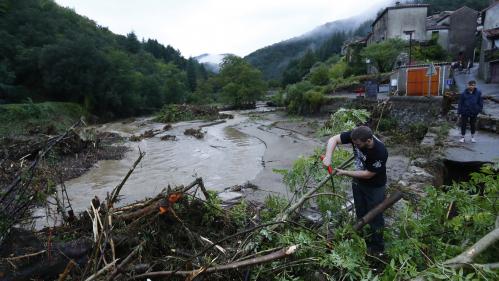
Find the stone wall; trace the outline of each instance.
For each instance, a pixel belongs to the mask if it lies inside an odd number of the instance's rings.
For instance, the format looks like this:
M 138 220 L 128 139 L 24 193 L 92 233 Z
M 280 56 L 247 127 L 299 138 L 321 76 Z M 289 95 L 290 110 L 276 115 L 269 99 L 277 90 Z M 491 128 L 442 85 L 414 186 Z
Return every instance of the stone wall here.
M 385 116 L 389 115 L 397 120 L 399 125 L 403 127 L 408 126 L 412 124 L 419 123 L 431 124 L 434 120 L 438 118 L 441 112 L 443 97 L 420 97 L 398 96 L 393 96 L 388 99 L 384 112 Z M 330 99 L 327 104 L 323 105 L 320 110 L 321 114 L 330 114 L 342 107 L 347 108 L 365 108 L 372 112 L 373 108 L 381 105 L 382 100 L 353 99 L 349 98 L 339 98 Z
M 441 110 L 443 97 L 426 97 L 394 96 L 389 98 L 390 108 L 390 115 L 397 119 L 398 123 L 402 125 L 408 125 L 416 123 L 424 123 L 429 124 L 439 117 Z

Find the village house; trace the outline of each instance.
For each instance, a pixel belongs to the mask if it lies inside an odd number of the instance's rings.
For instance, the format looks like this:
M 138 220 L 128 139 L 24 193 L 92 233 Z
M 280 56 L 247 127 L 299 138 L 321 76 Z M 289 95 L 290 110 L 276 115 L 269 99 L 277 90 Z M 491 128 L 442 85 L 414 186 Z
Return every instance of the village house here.
M 408 40 L 412 38 L 413 41 L 423 42 L 427 40 L 426 31 L 426 21 L 429 4 L 401 4 L 398 1 L 395 6 L 387 7 L 377 16 L 372 25 L 372 34 L 367 41 L 367 45 L 380 42 L 388 39 L 397 38 Z
M 473 62 L 474 58 L 475 40 L 475 36 L 477 25 L 478 12 L 468 7 L 464 6 L 454 11 L 446 11 L 427 17 L 426 30 L 427 40 L 431 40 L 433 37 L 437 37 L 438 44 L 451 55 L 452 60 L 457 61 L 461 61 L 465 66 L 468 61 Z
M 483 25 L 482 34 L 482 42 L 480 56 L 479 76 L 488 83 L 499 83 L 499 2 L 497 2 L 482 11 L 482 21 Z
M 360 52 L 366 45 L 366 38 L 368 37 L 356 37 L 349 40 L 347 40 L 343 43 L 341 51 L 341 55 L 345 56 L 345 59 L 347 63 L 356 63 L 360 58 Z

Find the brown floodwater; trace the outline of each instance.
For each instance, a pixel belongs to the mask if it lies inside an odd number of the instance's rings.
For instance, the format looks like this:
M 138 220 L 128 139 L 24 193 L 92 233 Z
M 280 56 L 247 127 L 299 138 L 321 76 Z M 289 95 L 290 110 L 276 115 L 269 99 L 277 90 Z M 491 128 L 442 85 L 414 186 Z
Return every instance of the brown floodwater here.
M 246 112 L 229 112 L 235 116 L 224 123 L 201 128 L 205 133 L 203 140 L 182 134 L 185 129 L 198 127 L 210 122 L 176 122 L 170 130 L 139 142 L 125 142 L 130 149 L 122 160 L 108 160 L 100 161 L 83 176 L 70 180 L 65 183 L 72 207 L 78 213 L 84 211 L 89 205 L 92 198 L 97 195 L 102 201 L 111 190 L 121 182 L 139 155 L 139 149 L 146 154 L 124 186 L 120 194 L 121 200 L 118 205 L 122 205 L 156 195 L 167 186 L 187 185 L 197 177 L 202 177 L 206 187 L 211 190 L 222 191 L 227 187 L 253 181 L 279 193 L 284 193 L 284 187 L 280 180 L 282 176 L 273 174 L 272 168 L 289 168 L 294 160 L 300 155 L 305 155 L 319 145 L 316 141 L 302 136 L 289 136 L 279 129 L 261 130 L 271 124 L 273 120 L 261 120 L 249 118 Z M 149 118 L 140 118 L 130 123 L 116 122 L 99 126 L 98 130 L 118 133 L 126 137 L 140 134 L 149 129 L 162 129 L 164 124 L 154 122 Z M 35 223 L 38 228 L 48 225 L 53 225 L 53 221 L 46 218 L 44 209 L 39 209 L 34 213 L 41 218 Z M 163 141 L 159 138 L 166 134 L 176 136 L 176 141 Z M 266 170 L 263 166 L 268 161 Z

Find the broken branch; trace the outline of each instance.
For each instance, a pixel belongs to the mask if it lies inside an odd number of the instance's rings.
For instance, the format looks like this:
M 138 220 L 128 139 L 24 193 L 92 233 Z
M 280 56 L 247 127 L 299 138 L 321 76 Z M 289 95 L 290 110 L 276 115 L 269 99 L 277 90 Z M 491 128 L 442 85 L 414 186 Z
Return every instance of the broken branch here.
M 298 248 L 298 245 L 294 245 L 263 256 L 253 258 L 246 260 L 208 268 L 201 272 L 200 274 L 207 274 L 227 270 L 238 269 L 252 266 L 273 261 L 275 260 L 284 258 L 295 253 Z M 139 279 L 157 277 L 161 277 L 175 275 L 187 276 L 192 274 L 196 274 L 200 271 L 199 270 L 185 271 L 164 271 L 152 272 L 139 275 L 133 277 L 133 279 Z

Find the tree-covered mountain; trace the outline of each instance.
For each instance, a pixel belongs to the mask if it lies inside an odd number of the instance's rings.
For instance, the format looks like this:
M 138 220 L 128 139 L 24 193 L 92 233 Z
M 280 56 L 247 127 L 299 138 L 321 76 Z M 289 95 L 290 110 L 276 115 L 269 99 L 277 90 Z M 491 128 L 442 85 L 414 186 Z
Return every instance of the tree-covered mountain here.
M 289 63 L 293 60 L 300 58 L 309 51 L 315 51 L 321 48 L 322 45 L 336 33 L 341 32 L 348 32 L 353 30 L 359 26 L 358 20 L 352 19 L 346 19 L 332 22 L 322 25 L 307 33 L 300 36 L 265 47 L 254 52 L 245 57 L 246 60 L 262 71 L 265 79 L 281 79 L 283 73 Z
M 139 41 L 133 31 L 125 36 L 112 33 L 105 27 L 97 25 L 94 21 L 79 15 L 70 9 L 61 7 L 51 0 L 0 0 L 0 99 L 9 102 L 18 102 L 29 98 L 35 101 L 68 101 L 82 104 L 88 110 L 101 116 L 110 117 L 121 117 L 144 113 L 158 108 L 166 103 L 183 102 L 189 92 L 194 91 L 198 80 L 207 78 L 204 69 L 196 60 L 183 58 L 179 51 L 171 46 L 165 46 L 152 39 Z

